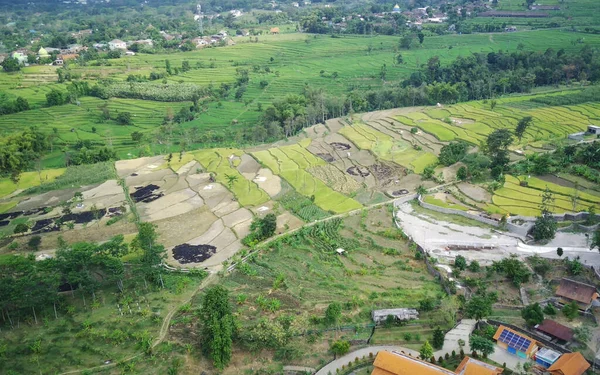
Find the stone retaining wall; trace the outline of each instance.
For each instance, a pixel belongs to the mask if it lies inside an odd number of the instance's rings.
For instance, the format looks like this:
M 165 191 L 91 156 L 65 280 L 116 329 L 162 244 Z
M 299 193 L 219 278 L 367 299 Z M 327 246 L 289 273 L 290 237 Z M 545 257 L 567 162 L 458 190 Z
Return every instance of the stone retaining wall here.
M 496 227 L 500 227 L 499 221 L 470 213 L 465 211 L 437 206 L 423 201 L 419 194 L 417 198 L 419 205 L 427 209 L 446 214 L 458 215 L 467 218 L 478 221 L 482 223 Z M 535 217 L 517 216 L 511 216 L 509 220 L 506 224 L 506 228 L 508 231 L 524 237 L 529 233 L 536 219 Z M 556 221 L 582 221 L 588 219 L 590 213 L 586 212 L 575 213 L 555 214 L 552 215 Z M 589 227 L 582 227 L 587 231 L 593 231 L 599 226 L 597 225 Z M 515 224 L 514 221 L 519 221 L 520 219 L 525 224 Z

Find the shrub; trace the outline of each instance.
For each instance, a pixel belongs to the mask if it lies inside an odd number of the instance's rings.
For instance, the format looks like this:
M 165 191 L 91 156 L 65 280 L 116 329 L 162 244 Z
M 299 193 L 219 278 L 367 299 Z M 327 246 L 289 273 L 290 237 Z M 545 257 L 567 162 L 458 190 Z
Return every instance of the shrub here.
M 16 225 L 13 232 L 16 234 L 23 233 L 29 231 L 29 227 L 27 224 L 23 223 L 20 223 Z
M 28 242 L 28 246 L 31 250 L 36 251 L 38 250 L 42 240 L 40 236 L 38 235 L 31 237 Z

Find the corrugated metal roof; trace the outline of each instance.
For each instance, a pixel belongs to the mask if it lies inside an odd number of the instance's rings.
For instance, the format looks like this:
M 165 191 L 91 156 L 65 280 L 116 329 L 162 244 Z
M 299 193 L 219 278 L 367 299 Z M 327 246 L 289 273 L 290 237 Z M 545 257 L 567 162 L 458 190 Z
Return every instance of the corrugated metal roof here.
M 545 319 L 542 323 L 535 328 L 540 331 L 565 341 L 571 341 L 573 338 L 573 331 L 569 328 L 559 323 L 549 319 Z
M 566 353 L 561 356 L 554 364 L 547 369 L 553 375 L 581 375 L 591 366 L 579 352 L 574 353 Z

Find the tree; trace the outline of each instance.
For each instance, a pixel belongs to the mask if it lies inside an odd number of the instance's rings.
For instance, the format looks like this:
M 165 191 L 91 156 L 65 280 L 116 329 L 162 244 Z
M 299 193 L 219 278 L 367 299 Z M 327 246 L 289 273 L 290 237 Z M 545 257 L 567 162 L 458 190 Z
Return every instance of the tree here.
M 521 315 L 523 319 L 524 319 L 528 326 L 532 327 L 543 322 L 544 316 L 542 309 L 538 302 L 527 306 L 521 310 Z
M 330 351 L 337 357 L 345 354 L 349 352 L 350 347 L 350 343 L 348 341 L 344 340 L 337 340 L 331 344 Z
M 119 112 L 116 119 L 117 123 L 121 125 L 131 125 L 132 123 L 132 116 L 130 112 Z
M 462 141 L 456 142 L 451 142 L 441 148 L 440 153 L 439 159 L 440 163 L 446 166 L 450 166 L 463 159 L 467 153 L 469 147 L 467 143 Z
M 143 133 L 136 131 L 131 133 L 131 138 L 133 142 L 138 143 L 143 139 Z
M 494 352 L 495 345 L 493 341 L 481 336 L 475 335 L 471 335 L 469 339 L 470 348 L 475 351 L 480 352 L 485 358 Z
M 469 265 L 468 270 L 474 273 L 476 272 L 479 272 L 481 268 L 479 263 L 475 260 L 473 260 Z
M 172 75 L 172 70 L 170 62 L 167 58 L 165 61 L 165 68 L 168 75 Z
M 454 267 L 457 269 L 462 271 L 466 269 L 467 265 L 467 262 L 463 255 L 457 255 L 455 258 L 454 263 Z
M 0 64 L 5 72 L 16 72 L 20 70 L 21 66 L 18 60 L 14 58 L 7 58 Z
M 519 120 L 515 130 L 515 134 L 518 138 L 520 142 L 527 128 L 532 124 L 533 120 L 531 116 L 526 116 Z
M 427 339 L 424 344 L 421 347 L 419 352 L 420 356 L 421 359 L 426 360 L 430 359 L 433 355 L 433 348 Z
M 488 135 L 486 142 L 487 153 L 491 157 L 492 161 L 491 168 L 497 167 L 501 168 L 499 170 L 504 170 L 509 161 L 508 151 L 508 147 L 512 144 L 513 139 L 511 134 L 509 130 L 505 129 L 497 129 Z
M 554 200 L 552 193 L 547 186 L 546 189 L 542 195 L 542 202 L 540 206 L 541 215 L 536 218 L 536 221 L 532 229 L 532 235 L 536 241 L 548 240 L 553 239 L 557 230 L 557 225 L 556 221 L 552 215 L 551 216 L 550 207 Z
M 417 35 L 419 40 L 420 45 L 422 45 L 424 41 L 425 35 L 421 32 L 420 31 Z
M 333 325 L 337 324 L 337 323 L 341 317 L 342 308 L 341 304 L 337 302 L 332 302 L 327 308 L 325 312 L 325 323 L 329 325 Z
M 544 314 L 550 315 L 552 316 L 556 315 L 557 312 L 555 308 L 552 304 L 548 303 L 544 308 L 543 310 Z
M 562 314 L 570 320 L 572 320 L 576 318 L 579 314 L 579 307 L 577 303 L 578 302 L 573 301 L 563 306 Z
M 411 34 L 405 34 L 400 40 L 400 44 L 399 42 L 400 48 L 406 49 L 410 49 L 412 45 L 413 38 Z
M 158 236 L 155 230 L 155 226 L 150 223 L 140 223 L 139 225 L 138 234 L 132 242 L 132 247 L 141 251 L 142 254 L 139 260 L 145 281 L 147 278 L 163 287 L 164 285 L 161 272 L 162 270 L 161 264 L 166 256 L 164 246 L 155 243 Z
M 396 57 L 396 64 L 400 65 L 404 63 L 403 56 L 401 54 L 397 54 Z
M 432 345 L 435 349 L 440 349 L 443 347 L 444 341 L 444 337 L 445 337 L 444 333 L 439 326 L 434 330 L 433 334 Z
M 66 95 L 62 92 L 56 89 L 52 89 L 51 91 L 46 94 L 46 102 L 48 106 L 53 106 L 62 105 L 66 103 L 67 99 Z
M 558 256 L 561 257 L 562 257 L 563 253 L 564 253 L 563 249 L 560 247 L 556 249 L 558 250 L 556 251 Z
M 17 234 L 22 233 L 29 231 L 29 226 L 25 223 L 18 223 L 15 227 L 13 231 L 13 233 Z
M 459 181 L 463 181 L 467 179 L 468 177 L 468 171 L 466 167 L 464 166 L 462 166 L 457 170 L 456 177 Z
M 38 250 L 41 243 L 41 237 L 38 235 L 31 237 L 28 242 L 28 246 L 31 250 L 36 251 Z
M 597 228 L 593 235 L 591 244 L 590 249 L 592 250 L 597 247 L 599 247 L 598 248 L 600 252 L 600 228 Z
M 229 302 L 228 290 L 221 286 L 215 286 L 208 289 L 202 300 L 202 305 L 200 311 L 200 315 L 203 326 L 201 332 L 202 339 L 201 344 L 204 352 L 210 356 L 215 367 L 221 370 L 227 366 L 231 360 L 233 336 L 237 329 Z
M 465 313 L 469 318 L 473 318 L 477 320 L 480 320 L 492 314 L 492 307 L 493 301 L 486 296 L 479 295 L 475 295 L 469 300 L 465 306 Z

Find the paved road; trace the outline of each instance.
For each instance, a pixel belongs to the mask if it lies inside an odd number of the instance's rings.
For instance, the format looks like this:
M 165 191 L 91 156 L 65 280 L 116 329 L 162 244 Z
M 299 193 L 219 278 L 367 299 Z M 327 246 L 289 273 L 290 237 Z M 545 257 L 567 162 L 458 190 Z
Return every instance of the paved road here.
M 335 375 L 337 369 L 341 369 L 343 365 L 347 365 L 349 362 L 353 362 L 357 356 L 360 360 L 363 356 L 368 357 L 369 353 L 373 353 L 374 358 L 379 351 L 394 351 L 403 352 L 418 357 L 419 353 L 413 350 L 405 348 L 398 346 L 369 346 L 371 347 L 362 348 L 347 354 L 331 362 L 319 370 L 315 375 Z

